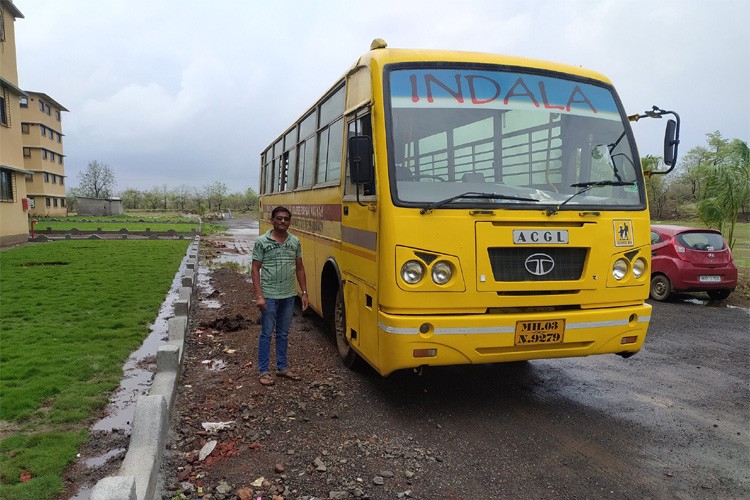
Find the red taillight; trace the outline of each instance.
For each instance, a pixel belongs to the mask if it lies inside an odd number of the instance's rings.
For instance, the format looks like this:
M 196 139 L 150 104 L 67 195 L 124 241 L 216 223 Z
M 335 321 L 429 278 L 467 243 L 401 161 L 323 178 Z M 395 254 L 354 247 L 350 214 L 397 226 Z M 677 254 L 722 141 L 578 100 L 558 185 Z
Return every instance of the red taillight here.
M 685 247 L 678 244 L 674 238 L 673 238 L 671 242 L 677 256 L 682 260 L 688 261 L 687 260 L 686 249 Z

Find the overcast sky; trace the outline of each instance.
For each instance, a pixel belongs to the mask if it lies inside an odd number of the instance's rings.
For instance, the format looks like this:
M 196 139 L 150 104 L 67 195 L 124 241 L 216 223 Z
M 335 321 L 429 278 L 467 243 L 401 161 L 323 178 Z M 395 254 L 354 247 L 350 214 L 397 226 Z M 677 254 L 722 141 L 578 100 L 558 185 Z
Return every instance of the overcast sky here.
M 524 56 L 582 66 L 604 73 L 613 81 L 629 115 L 655 105 L 678 112 L 682 120 L 681 155 L 696 146 L 705 146 L 706 133 L 719 130 L 725 138 L 750 140 L 750 1 L 744 0 L 384 0 L 376 1 L 332 0 L 14 0 L 25 18 L 15 22 L 19 80 L 22 89 L 44 92 L 71 111 L 63 114 L 64 152 L 68 188 L 79 185 L 79 173 L 92 160 L 111 165 L 117 180 L 116 193 L 128 188 L 146 190 L 158 185 L 202 187 L 217 181 L 224 182 L 232 193 L 258 187 L 259 153 L 340 77 L 368 49 L 373 38 L 383 38 L 394 48 L 458 49 Z M 661 156 L 664 120 L 633 124 L 641 155 Z

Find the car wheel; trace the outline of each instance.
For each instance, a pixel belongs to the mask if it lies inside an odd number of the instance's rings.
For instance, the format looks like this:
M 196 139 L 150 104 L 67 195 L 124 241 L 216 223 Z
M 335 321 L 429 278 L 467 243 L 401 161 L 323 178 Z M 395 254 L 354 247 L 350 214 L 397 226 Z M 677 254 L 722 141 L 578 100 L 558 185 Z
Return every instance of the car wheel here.
M 720 290 L 713 290 L 707 291 L 708 294 L 711 299 L 716 300 L 723 300 L 727 298 L 731 293 L 734 290 L 722 289 Z
M 650 295 L 652 299 L 659 301 L 664 301 L 670 296 L 672 287 L 669 279 L 665 275 L 659 275 L 652 277 L 650 287 Z
M 352 349 L 346 336 L 346 314 L 343 289 L 339 287 L 336 297 L 334 316 L 334 331 L 338 352 L 345 366 L 349 368 L 356 368 L 360 359 L 357 353 Z

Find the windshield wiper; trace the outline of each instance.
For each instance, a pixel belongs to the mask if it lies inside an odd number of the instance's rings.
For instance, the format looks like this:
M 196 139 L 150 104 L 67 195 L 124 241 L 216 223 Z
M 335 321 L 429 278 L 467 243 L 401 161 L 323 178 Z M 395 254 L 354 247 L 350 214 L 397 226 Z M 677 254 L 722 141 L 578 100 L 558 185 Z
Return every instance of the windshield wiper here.
M 488 199 L 495 199 L 534 202 L 539 201 L 531 198 L 504 195 L 496 193 L 467 192 L 462 194 L 457 195 L 438 201 L 428 204 L 420 210 L 420 214 L 425 214 L 429 213 L 434 209 L 438 208 L 458 199 L 465 198 Z
M 602 180 L 604 181 L 585 182 L 572 184 L 571 187 L 579 187 L 580 189 L 554 208 L 550 208 L 546 211 L 546 215 L 550 216 L 558 213 L 559 209 L 570 201 L 575 197 L 586 192 L 595 187 L 610 186 L 630 186 L 635 185 L 635 181 L 628 182 L 624 181 L 616 181 Z

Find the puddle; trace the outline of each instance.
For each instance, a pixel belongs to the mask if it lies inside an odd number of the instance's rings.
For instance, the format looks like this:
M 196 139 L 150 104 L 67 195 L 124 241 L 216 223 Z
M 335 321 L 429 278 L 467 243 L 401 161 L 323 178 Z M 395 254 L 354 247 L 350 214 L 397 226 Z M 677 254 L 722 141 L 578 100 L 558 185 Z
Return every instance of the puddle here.
M 111 459 L 125 454 L 127 450 L 124 448 L 117 448 L 110 451 L 102 455 L 94 457 L 88 459 L 84 462 L 87 468 L 97 468 L 103 466 L 107 461 Z
M 248 270 L 252 260 L 252 256 L 251 252 L 246 254 L 220 254 L 217 258 L 213 259 L 213 263 L 232 263 L 237 264 Z
M 115 428 L 130 431 L 135 409 L 135 403 L 138 397 L 147 393 L 156 369 L 155 358 L 158 348 L 168 339 L 168 319 L 173 317 L 174 303 L 179 297 L 179 290 L 182 285 L 181 281 L 186 268 L 188 257 L 186 254 L 181 263 L 155 321 L 151 326 L 151 332 L 140 347 L 129 356 L 123 367 L 124 375 L 119 387 L 112 397 L 106 410 L 107 416 L 96 422 L 92 428 L 93 431 L 103 431 L 112 432 Z M 153 356 L 154 362 L 144 367 L 144 360 Z

